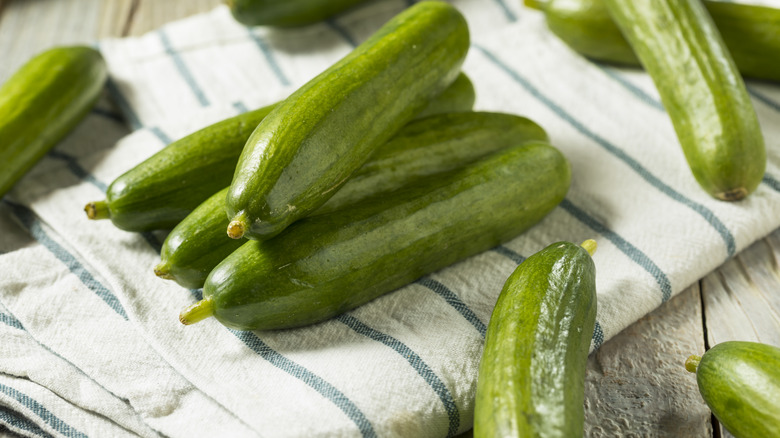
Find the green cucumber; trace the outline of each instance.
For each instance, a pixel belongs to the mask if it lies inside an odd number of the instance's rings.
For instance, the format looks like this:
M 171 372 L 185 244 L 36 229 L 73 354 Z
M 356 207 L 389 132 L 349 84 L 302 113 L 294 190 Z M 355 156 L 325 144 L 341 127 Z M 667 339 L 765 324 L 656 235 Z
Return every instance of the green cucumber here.
M 743 82 L 709 15 L 699 0 L 604 0 L 613 19 L 631 45 L 654 82 L 674 127 L 691 171 L 701 187 L 715 198 L 728 201 L 739 200 L 751 193 L 761 182 L 767 164 L 763 138 L 756 114 Z
M 172 143 L 114 180 L 108 187 L 105 200 L 87 203 L 85 210 L 89 219 L 110 219 L 117 228 L 129 231 L 146 231 L 158 229 L 171 229 L 211 195 L 230 184 L 239 157 L 246 141 L 260 122 L 278 103 L 220 121 L 182 138 Z M 474 88 L 467 76 L 461 73 L 453 84 L 438 96 L 429 102 L 422 113 L 433 114 L 446 112 L 467 111 L 472 108 L 475 98 Z
M 367 0 L 226 0 L 232 14 L 237 21 L 247 26 L 265 25 L 283 27 L 301 26 L 319 22 L 344 11 Z
M 454 7 L 440 1 L 423 1 L 401 12 L 356 49 L 300 88 L 273 110 L 258 126 L 244 147 L 227 195 L 226 210 L 231 221 L 227 233 L 233 238 L 248 237 L 261 240 L 273 237 L 290 224 L 316 210 L 367 160 L 376 148 L 383 144 L 425 107 L 426 103 L 441 92 L 455 80 L 469 47 L 469 34 L 466 20 Z
M 738 68 L 743 76 L 780 82 L 780 9 L 766 6 L 716 1 L 703 1 L 704 5 L 711 16 Z M 603 0 L 554 0 L 537 2 L 526 0 L 529 5 L 543 10 L 550 30 L 577 52 L 589 58 L 599 61 L 632 66 L 639 66 L 640 62 L 633 50 L 611 18 Z
M 554 243 L 525 260 L 508 278 L 499 296 L 488 325 L 483 353 L 479 368 L 475 406 L 474 437 L 582 437 L 584 424 L 584 386 L 587 358 L 595 323 L 597 304 L 594 263 L 591 257 L 596 248 L 596 241 L 588 240 L 580 246 L 567 242 Z
M 375 193 L 386 192 L 400 187 L 412 179 L 457 168 L 492 152 L 528 141 L 547 141 L 547 136 L 544 130 L 532 121 L 522 117 L 506 114 L 473 112 L 437 115 L 411 122 L 399 131 L 396 136 L 377 150 L 370 160 L 354 173 L 338 192 L 312 214 L 316 215 L 336 211 Z M 171 279 L 187 288 L 201 288 L 211 269 L 245 242 L 230 238 L 224 233 L 229 221 L 224 212 L 225 189 L 214 195 L 198 207 L 171 231 L 162 246 L 160 263 L 155 268 L 155 273 L 162 278 Z
M 0 197 L 4 196 L 21 177 L 84 118 L 95 104 L 107 78 L 107 67 L 98 50 L 83 46 L 69 46 L 50 49 L 35 56 L 14 73 L 0 88 Z
M 462 168 L 417 180 L 397 190 L 372 196 L 337 212 L 310 216 L 293 224 L 275 238 L 264 241 L 249 241 L 228 256 L 209 274 L 203 289 L 204 298 L 179 314 L 181 322 L 189 325 L 212 315 L 227 327 L 243 330 L 269 330 L 302 326 L 326 320 L 407 284 L 422 276 L 511 239 L 537 223 L 564 198 L 570 184 L 570 168 L 565 158 L 556 148 L 544 143 L 533 142 L 498 151 Z
M 688 371 L 695 372 L 697 382 L 701 395 L 720 423 L 737 438 L 755 437 L 759 438 L 780 437 L 780 348 L 762 343 L 739 341 L 730 341 L 718 344 L 705 352 L 703 356 L 690 356 L 685 365 Z

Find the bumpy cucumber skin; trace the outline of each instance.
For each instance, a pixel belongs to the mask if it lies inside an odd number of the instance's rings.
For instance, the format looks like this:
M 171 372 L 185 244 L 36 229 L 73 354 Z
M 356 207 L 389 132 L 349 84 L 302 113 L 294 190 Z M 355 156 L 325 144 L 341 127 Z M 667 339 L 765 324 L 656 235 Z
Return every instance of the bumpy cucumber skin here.
M 737 438 L 753 437 L 763 438 L 780 436 L 780 348 L 761 343 L 738 341 L 730 341 L 715 345 L 703 355 L 696 372 L 697 383 L 702 396 L 718 420 Z
M 79 46 L 69 46 L 50 49 L 37 55 L 24 65 L 0 87 L 0 197 L 4 196 L 23 175 L 86 116 L 98 99 L 107 77 L 107 67 L 99 52 L 89 47 Z
M 396 189 L 417 178 L 457 168 L 495 151 L 529 141 L 547 141 L 547 135 L 542 128 L 529 119 L 513 115 L 481 112 L 459 113 L 436 115 L 409 123 L 392 139 L 376 151 L 370 160 L 351 176 L 341 189 L 312 215 L 317 215 L 336 211 L 371 195 Z M 224 213 L 225 189 L 210 198 L 189 215 L 170 232 L 162 247 L 161 266 L 167 275 L 184 287 L 200 289 L 213 268 L 245 242 L 229 238 L 225 232 L 229 221 Z
M 230 184 L 232 173 L 246 141 L 257 125 L 277 105 L 274 104 L 230 118 L 209 126 L 172 143 L 114 180 L 108 188 L 106 195 L 111 221 L 118 228 L 129 231 L 146 231 L 158 229 L 170 229 L 183 219 L 197 206 L 214 193 Z
M 248 26 L 265 25 L 283 27 L 303 26 L 321 21 L 346 10 L 367 0 L 252 0 L 226 0 L 233 16 L 237 21 Z
M 465 19 L 455 8 L 444 2 L 420 2 L 397 15 L 355 50 L 293 93 L 263 120 L 247 142 L 241 155 L 227 196 L 226 209 L 228 217 L 241 221 L 244 236 L 260 240 L 272 237 L 296 220 L 309 214 L 327 201 L 355 170 L 365 162 L 377 147 L 384 143 L 426 106 L 427 102 L 440 93 L 455 80 L 469 47 L 469 33 Z
M 743 82 L 709 15 L 698 0 L 637 0 L 629 2 L 621 0 L 604 0 L 610 14 L 634 49 L 646 70 L 653 79 L 672 122 L 692 173 L 701 187 L 715 198 L 730 201 L 742 199 L 754 190 L 762 180 L 766 164 L 764 141 L 756 114 Z
M 227 327 L 243 330 L 269 330 L 302 326 L 326 320 L 409 283 L 424 275 L 509 240 L 537 223 L 562 200 L 569 187 L 570 173 L 568 162 L 556 148 L 542 143 L 531 143 L 499 151 L 466 167 L 443 174 L 432 175 L 395 191 L 368 198 L 341 211 L 309 217 L 295 223 L 274 239 L 247 242 L 220 263 L 210 274 L 204 286 L 204 298 L 210 301 L 216 318 Z
M 109 186 L 106 199 L 111 221 L 117 227 L 127 231 L 144 231 L 173 228 L 200 204 L 217 191 L 229 185 L 239 157 L 247 140 L 258 124 L 277 104 L 274 104 L 226 119 L 195 132 L 172 143 L 116 179 Z M 474 89 L 466 75 L 461 73 L 453 84 L 428 104 L 422 113 L 433 114 L 452 111 L 470 111 L 475 99 Z
M 764 6 L 716 1 L 705 1 L 703 3 L 711 16 L 738 68 L 742 75 L 753 78 L 780 81 L 780 62 L 775 61 L 780 50 L 780 9 Z M 576 51 L 585 56 L 595 60 L 632 66 L 640 66 L 639 61 L 633 50 L 611 18 L 603 0 L 552 0 L 543 6 L 549 29 Z
M 583 437 L 584 417 L 584 383 L 587 357 L 594 328 L 597 306 L 594 264 L 586 249 L 568 242 L 558 242 L 529 257 L 510 275 L 501 292 L 489 322 L 478 378 L 475 411 L 474 437 Z

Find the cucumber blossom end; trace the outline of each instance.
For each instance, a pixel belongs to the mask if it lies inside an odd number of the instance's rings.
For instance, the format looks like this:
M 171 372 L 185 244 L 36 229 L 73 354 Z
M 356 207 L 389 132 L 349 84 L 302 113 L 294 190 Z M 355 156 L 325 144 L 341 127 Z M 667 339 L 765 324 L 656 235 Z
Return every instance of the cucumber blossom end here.
M 685 363 L 685 367 L 687 371 L 692 373 L 696 373 L 699 364 L 702 358 L 701 356 L 695 355 L 691 355 L 686 359 Z
M 590 256 L 593 256 L 596 251 L 598 246 L 596 241 L 592 239 L 588 239 L 581 244 L 581 248 L 582 247 L 588 252 Z
M 725 201 L 733 202 L 734 201 L 738 201 L 746 197 L 750 193 L 747 189 L 743 187 L 738 188 L 714 194 L 716 198 Z
M 243 237 L 247 229 L 246 217 L 242 212 L 235 216 L 228 225 L 227 230 L 227 234 L 230 238 L 235 239 L 239 239 Z
M 185 325 L 191 325 L 213 316 L 214 312 L 214 305 L 211 298 L 205 298 L 188 307 L 181 312 L 179 316 L 179 321 Z
M 84 208 L 88 219 L 92 220 L 96 220 L 109 219 L 111 216 L 107 201 L 95 201 L 87 204 Z

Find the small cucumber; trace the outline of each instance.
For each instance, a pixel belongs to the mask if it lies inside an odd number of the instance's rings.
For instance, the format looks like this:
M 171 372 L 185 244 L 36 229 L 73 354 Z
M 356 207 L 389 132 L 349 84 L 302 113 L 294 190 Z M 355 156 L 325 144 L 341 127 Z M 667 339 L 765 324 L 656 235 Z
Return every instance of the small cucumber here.
M 596 248 L 595 240 L 587 240 L 580 246 L 567 242 L 554 243 L 525 260 L 508 278 L 500 294 L 490 319 L 478 375 L 474 424 L 474 437 L 582 437 L 584 425 L 584 386 L 587 358 L 595 322 L 597 306 L 594 263 L 591 257 Z
M 146 231 L 158 229 L 171 229 L 182 220 L 196 207 L 214 193 L 229 185 L 239 157 L 246 141 L 260 122 L 277 104 L 273 104 L 213 124 L 172 143 L 114 180 L 108 187 L 105 200 L 93 202 L 86 205 L 85 210 L 89 219 L 110 219 L 117 228 L 129 231 Z M 429 103 L 422 112 L 430 114 L 471 110 L 475 99 L 474 87 L 467 76 L 461 73 L 453 84 Z
M 698 386 L 703 398 L 721 424 L 737 438 L 764 438 L 780 436 L 780 348 L 765 344 L 741 341 L 730 341 L 715 345 L 702 356 L 690 356 L 685 364 L 687 371 L 695 372 Z
M 424 108 L 426 104 L 454 81 L 469 47 L 469 34 L 466 20 L 454 7 L 440 1 L 424 1 L 410 7 L 396 16 L 356 49 L 296 91 L 269 114 L 257 127 L 243 149 L 226 199 L 226 211 L 231 220 L 227 233 L 233 238 L 248 237 L 261 240 L 273 237 L 294 221 L 307 215 L 322 205 L 375 150 Z
M 563 199 L 569 187 L 570 173 L 568 162 L 558 150 L 544 143 L 528 143 L 498 151 L 463 168 L 417 180 L 400 189 L 370 197 L 337 212 L 307 217 L 293 224 L 275 238 L 264 241 L 249 241 L 232 253 L 209 274 L 203 289 L 204 299 L 183 311 L 179 317 L 183 324 L 191 324 L 213 315 L 224 325 L 241 330 L 268 330 L 302 326 L 326 320 L 409 283 L 422 276 L 511 239 L 537 223 Z
M 711 19 L 699 0 L 604 0 L 613 19 L 631 45 L 654 82 L 673 124 L 691 171 L 701 187 L 715 198 L 730 201 L 742 199 L 754 190 L 763 178 L 766 162 L 764 142 L 756 114 L 743 82 Z
M 69 46 L 50 49 L 39 54 L 27 62 L 0 87 L 0 197 L 4 196 L 24 174 L 83 119 L 95 104 L 107 78 L 107 67 L 98 50 L 83 46 Z
M 780 63 L 776 62 L 780 49 L 780 9 L 766 6 L 718 1 L 704 1 L 703 3 L 712 18 L 740 72 L 743 76 L 761 79 L 780 81 Z M 603 0 L 551 0 L 546 2 L 526 1 L 529 5 L 544 10 L 549 29 L 576 51 L 585 56 L 595 60 L 639 67 L 639 61 L 633 50 L 611 18 Z
M 399 131 L 395 137 L 377 150 L 370 160 L 354 173 L 338 192 L 313 214 L 322 214 L 339 210 L 372 194 L 396 189 L 416 178 L 457 168 L 495 151 L 529 141 L 547 141 L 547 136 L 544 130 L 532 121 L 522 117 L 506 114 L 475 112 L 437 115 L 411 122 Z M 245 242 L 230 238 L 224 233 L 229 221 L 224 212 L 226 189 L 214 195 L 198 207 L 171 231 L 162 246 L 160 264 L 155 267 L 155 273 L 162 278 L 172 279 L 184 287 L 201 288 L 211 269 Z
M 319 22 L 361 3 L 366 0 L 226 0 L 232 14 L 237 21 L 247 26 L 264 25 L 283 27 L 301 26 Z

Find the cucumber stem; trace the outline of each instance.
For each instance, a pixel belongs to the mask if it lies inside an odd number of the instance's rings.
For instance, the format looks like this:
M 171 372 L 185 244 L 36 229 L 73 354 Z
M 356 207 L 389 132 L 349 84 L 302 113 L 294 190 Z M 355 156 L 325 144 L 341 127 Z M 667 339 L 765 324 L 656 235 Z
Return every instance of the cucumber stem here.
M 174 278 L 170 271 L 170 267 L 167 263 L 161 262 L 154 267 L 154 271 L 155 275 L 161 278 L 169 280 L 173 280 Z
M 214 315 L 214 306 L 211 298 L 207 297 L 197 302 L 183 310 L 180 314 L 179 317 L 180 322 L 185 325 L 191 325 Z
M 692 373 L 696 373 L 699 364 L 701 360 L 701 356 L 696 355 L 692 355 L 687 358 L 685 362 L 685 366 L 686 370 Z
M 227 234 L 230 238 L 235 239 L 239 239 L 243 237 L 245 233 L 246 229 L 246 219 L 244 213 L 239 213 L 232 219 L 227 228 Z
M 523 4 L 527 7 L 543 11 L 545 10 L 549 0 L 524 0 Z
M 593 256 L 593 255 L 597 249 L 597 245 L 598 246 L 596 241 L 592 239 L 589 239 L 585 241 L 580 245 L 589 253 L 589 255 Z
M 107 201 L 103 200 L 104 201 L 97 201 L 88 203 L 84 208 L 85 213 L 86 212 L 88 219 L 93 220 L 110 219 L 110 212 Z

